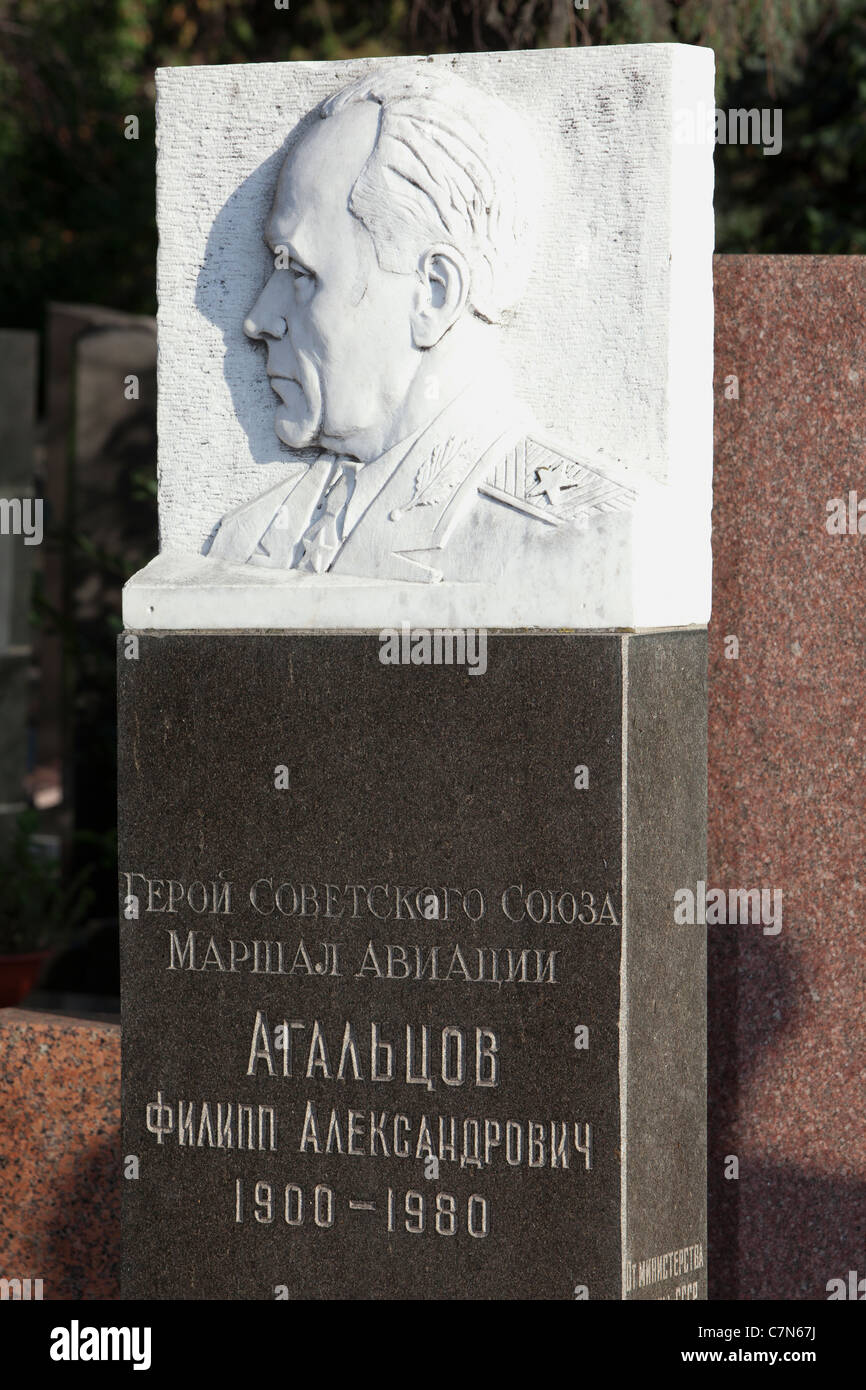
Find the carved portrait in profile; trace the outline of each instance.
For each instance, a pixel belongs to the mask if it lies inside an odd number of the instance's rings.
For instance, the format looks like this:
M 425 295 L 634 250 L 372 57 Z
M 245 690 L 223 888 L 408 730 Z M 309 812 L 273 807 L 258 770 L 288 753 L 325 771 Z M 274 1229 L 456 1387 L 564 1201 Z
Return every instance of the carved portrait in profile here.
M 281 168 L 265 233 L 274 268 L 243 323 L 247 338 L 264 348 L 262 364 L 276 399 L 273 427 L 290 465 L 283 480 L 223 516 L 207 553 L 222 562 L 302 572 L 412 581 L 496 581 L 512 556 L 544 566 L 552 546 L 562 560 L 570 547 L 592 545 L 594 528 L 631 507 L 635 493 L 610 472 L 546 441 L 523 406 L 497 348 L 533 266 L 537 160 L 525 124 L 506 104 L 437 65 L 377 69 L 327 99 L 293 142 Z

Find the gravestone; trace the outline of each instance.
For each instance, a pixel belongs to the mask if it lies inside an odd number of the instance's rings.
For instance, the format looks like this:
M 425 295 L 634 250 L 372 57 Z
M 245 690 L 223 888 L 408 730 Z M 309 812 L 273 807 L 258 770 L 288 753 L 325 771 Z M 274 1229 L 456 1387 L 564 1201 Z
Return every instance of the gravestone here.
M 67 656 L 67 678 L 75 689 L 74 714 L 67 728 L 68 745 L 65 760 L 66 789 L 77 831 L 108 835 L 112 830 L 115 751 L 111 734 L 116 716 L 113 663 L 106 661 L 106 634 L 120 626 L 122 582 L 146 560 L 156 542 L 156 508 L 151 494 L 156 474 L 156 325 L 152 318 L 94 309 L 92 318 L 74 344 L 74 459 L 66 520 L 76 539 L 65 601 L 78 638 L 73 657 Z M 115 884 L 110 866 L 97 867 L 88 881 L 95 894 L 94 916 L 110 914 Z M 72 863 L 93 861 L 72 842 Z
M 711 106 L 712 55 L 674 46 L 169 71 L 159 74 L 160 555 L 126 585 L 119 665 L 124 1158 L 124 1284 L 126 1296 L 170 1298 L 705 1298 L 705 943 L 701 924 L 679 925 L 674 910 L 705 878 L 706 621 L 708 617 L 711 414 L 711 145 L 674 138 L 683 114 Z
M 93 305 L 53 303 L 48 306 L 46 349 L 44 494 L 47 536 L 39 557 L 44 595 L 57 618 L 39 633 L 37 648 L 40 677 L 40 699 L 35 741 L 38 763 L 61 770 L 66 784 L 58 790 L 73 812 L 68 821 L 94 828 L 75 803 L 88 797 L 87 779 L 74 776 L 77 764 L 102 760 L 114 711 L 104 712 L 106 684 L 103 653 L 105 616 L 120 617 L 122 578 L 143 561 L 149 527 L 138 493 L 137 476 L 156 467 L 156 337 L 154 319 Z M 74 626 L 78 635 L 74 650 L 62 638 L 63 625 Z M 70 688 L 75 691 L 74 714 L 68 697 Z
M 27 807 L 22 784 L 26 770 L 28 695 L 30 586 L 34 545 L 39 539 L 38 514 L 34 509 L 34 435 L 38 361 L 37 354 L 38 340 L 35 334 L 17 330 L 4 330 L 0 332 L 0 837 L 4 837 L 20 812 Z

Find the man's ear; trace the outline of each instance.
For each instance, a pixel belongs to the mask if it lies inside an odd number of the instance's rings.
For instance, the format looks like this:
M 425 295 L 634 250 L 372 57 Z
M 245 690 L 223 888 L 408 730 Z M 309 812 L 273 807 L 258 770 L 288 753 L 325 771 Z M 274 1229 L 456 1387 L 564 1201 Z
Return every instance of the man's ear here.
M 419 281 L 415 295 L 411 322 L 414 346 L 420 349 L 434 347 L 464 312 L 469 295 L 470 279 L 468 263 L 459 251 L 449 245 L 433 245 L 422 255 L 418 266 Z

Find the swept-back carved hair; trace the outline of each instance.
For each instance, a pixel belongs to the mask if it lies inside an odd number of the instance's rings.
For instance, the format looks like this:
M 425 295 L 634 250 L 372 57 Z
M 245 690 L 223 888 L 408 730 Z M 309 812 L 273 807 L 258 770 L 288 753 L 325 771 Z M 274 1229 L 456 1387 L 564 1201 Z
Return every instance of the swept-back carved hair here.
M 438 66 L 425 63 L 414 68 L 399 65 L 375 71 L 330 97 L 320 110 L 325 119 L 353 104 L 370 101 L 381 106 L 376 143 L 352 190 L 348 207 L 370 233 L 381 269 L 411 273 L 430 244 L 444 243 L 461 252 L 470 266 L 469 306 L 474 314 L 489 322 L 498 322 L 519 299 L 528 278 L 534 247 L 534 217 L 538 201 L 538 161 L 521 118 L 502 102 Z

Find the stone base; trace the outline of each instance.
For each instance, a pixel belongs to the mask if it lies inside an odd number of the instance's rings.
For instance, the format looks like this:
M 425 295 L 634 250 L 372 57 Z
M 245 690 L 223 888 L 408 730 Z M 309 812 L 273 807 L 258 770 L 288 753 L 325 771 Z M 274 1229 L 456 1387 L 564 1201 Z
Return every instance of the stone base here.
M 474 665 L 384 664 L 378 635 L 125 634 L 119 641 L 120 805 L 125 1163 L 138 1158 L 138 1178 L 124 1182 L 124 1296 L 136 1298 L 705 1298 L 705 945 L 702 927 L 674 925 L 674 893 L 706 878 L 706 635 L 699 630 L 645 634 L 490 634 Z

